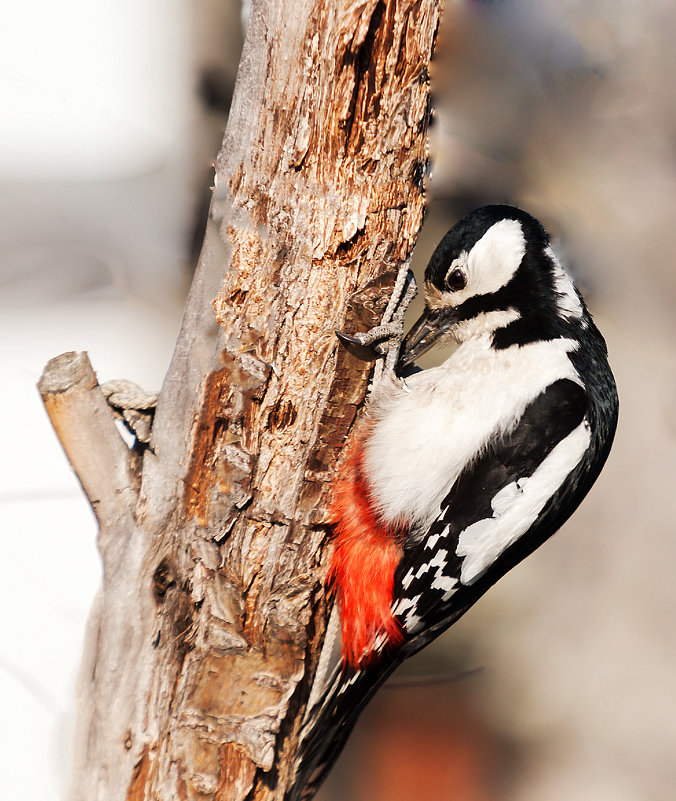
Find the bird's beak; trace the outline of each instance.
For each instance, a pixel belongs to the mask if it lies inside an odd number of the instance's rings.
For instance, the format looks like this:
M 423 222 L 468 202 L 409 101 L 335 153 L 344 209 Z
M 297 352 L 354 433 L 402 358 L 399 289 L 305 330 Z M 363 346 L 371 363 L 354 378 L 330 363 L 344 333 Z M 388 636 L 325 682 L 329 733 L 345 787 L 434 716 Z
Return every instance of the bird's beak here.
M 401 370 L 412 365 L 417 358 L 427 351 L 451 330 L 457 320 L 451 310 L 437 311 L 431 311 L 426 308 L 422 315 L 413 326 L 403 341 L 397 368 Z

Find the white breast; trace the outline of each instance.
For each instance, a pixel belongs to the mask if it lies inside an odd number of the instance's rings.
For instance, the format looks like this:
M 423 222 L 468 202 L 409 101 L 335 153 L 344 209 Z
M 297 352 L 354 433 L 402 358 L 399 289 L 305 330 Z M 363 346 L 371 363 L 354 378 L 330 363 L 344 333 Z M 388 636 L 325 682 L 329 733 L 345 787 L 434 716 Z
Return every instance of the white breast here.
M 473 460 L 493 437 L 509 432 L 515 426 L 528 404 L 554 381 L 565 378 L 581 383 L 568 355 L 577 345 L 573 340 L 561 339 L 498 350 L 491 348 L 489 336 L 475 338 L 461 345 L 444 364 L 409 377 L 404 387 L 398 379 L 388 379 L 378 386 L 369 411 L 376 424 L 366 446 L 365 463 L 377 509 L 387 523 L 404 522 L 410 525 L 429 525 L 437 516 L 442 501 L 466 465 Z

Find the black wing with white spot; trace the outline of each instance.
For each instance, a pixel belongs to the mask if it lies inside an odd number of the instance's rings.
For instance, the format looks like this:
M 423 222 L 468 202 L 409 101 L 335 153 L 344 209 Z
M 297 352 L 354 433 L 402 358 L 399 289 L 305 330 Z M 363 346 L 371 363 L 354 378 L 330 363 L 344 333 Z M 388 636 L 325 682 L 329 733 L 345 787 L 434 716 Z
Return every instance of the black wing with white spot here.
M 495 441 L 462 473 L 442 503 L 441 512 L 422 542 L 405 554 L 395 577 L 394 597 L 398 599 L 394 609 L 407 633 L 406 656 L 420 649 L 461 615 L 496 581 L 555 531 L 574 510 L 584 496 L 575 479 L 576 472 L 582 469 L 583 456 L 589 444 L 589 427 L 585 419 L 588 404 L 585 390 L 572 380 L 562 379 L 553 383 L 528 406 L 513 431 Z M 556 521 L 550 511 L 556 505 Z

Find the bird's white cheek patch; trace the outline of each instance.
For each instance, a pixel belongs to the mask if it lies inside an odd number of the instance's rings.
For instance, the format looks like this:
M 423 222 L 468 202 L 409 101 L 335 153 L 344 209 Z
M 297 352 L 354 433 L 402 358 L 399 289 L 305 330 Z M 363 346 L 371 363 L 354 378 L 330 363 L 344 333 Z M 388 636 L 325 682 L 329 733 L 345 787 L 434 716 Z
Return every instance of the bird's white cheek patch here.
M 476 243 L 468 253 L 464 251 L 449 265 L 447 274 L 458 268 L 467 274 L 467 284 L 464 289 L 452 291 L 442 291 L 429 282 L 425 283 L 425 291 L 428 307 L 433 308 L 445 308 L 460 305 L 471 297 L 494 293 L 510 281 L 518 269 L 526 251 L 526 244 L 521 224 L 516 220 L 505 219 L 493 224 Z
M 586 419 L 552 450 L 532 476 L 511 483 L 500 490 L 492 500 L 493 517 L 480 520 L 466 528 L 459 537 L 456 553 L 459 557 L 464 557 L 461 570 L 461 582 L 466 585 L 473 583 L 502 553 L 530 528 L 549 499 L 559 488 L 567 476 L 579 462 L 588 447 L 590 439 L 590 429 Z
M 526 250 L 526 244 L 521 225 L 517 220 L 506 219 L 495 223 L 476 243 L 469 253 L 467 264 L 468 275 L 467 290 L 471 295 L 489 294 L 495 292 L 509 282 L 519 268 Z
M 491 334 L 499 328 L 504 327 L 517 320 L 522 316 L 514 307 L 503 311 L 493 311 L 479 314 L 467 320 L 456 324 L 453 329 L 453 336 L 459 342 L 463 342 L 474 336 L 480 336 L 484 334 Z

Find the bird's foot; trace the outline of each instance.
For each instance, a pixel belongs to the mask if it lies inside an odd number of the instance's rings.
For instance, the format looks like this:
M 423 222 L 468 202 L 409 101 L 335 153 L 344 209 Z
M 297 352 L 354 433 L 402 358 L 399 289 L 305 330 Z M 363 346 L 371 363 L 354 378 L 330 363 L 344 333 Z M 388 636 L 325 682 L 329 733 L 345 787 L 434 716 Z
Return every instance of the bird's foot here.
M 376 365 L 373 382 L 374 386 L 385 371 L 393 371 L 397 363 L 400 349 L 403 338 L 404 319 L 407 308 L 417 292 L 416 281 L 407 261 L 400 267 L 391 296 L 380 324 L 363 333 L 349 335 L 336 330 L 337 336 L 345 343 L 369 349 L 384 359 Z

